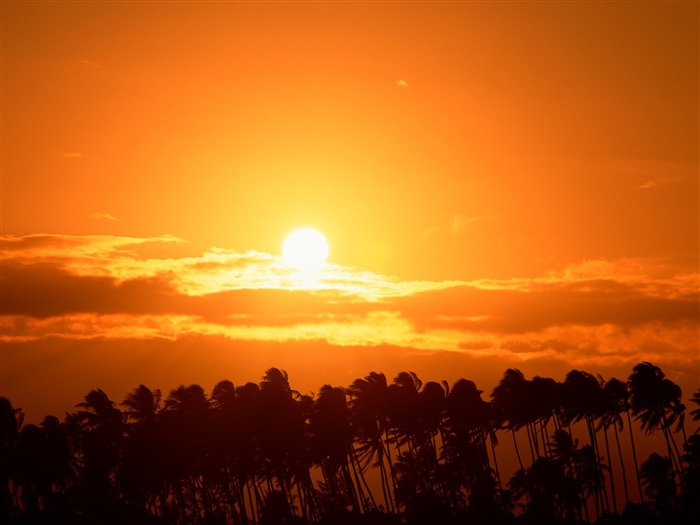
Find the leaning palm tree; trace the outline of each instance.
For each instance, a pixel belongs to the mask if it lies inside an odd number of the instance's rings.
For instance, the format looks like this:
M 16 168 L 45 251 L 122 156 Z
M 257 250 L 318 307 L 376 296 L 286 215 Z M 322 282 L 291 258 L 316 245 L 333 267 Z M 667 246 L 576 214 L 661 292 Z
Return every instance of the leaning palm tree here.
M 309 420 L 309 439 L 313 462 L 320 467 L 324 480 L 324 485 L 329 501 L 329 507 L 344 508 L 349 505 L 355 512 L 367 508 L 369 502 L 374 506 L 374 499 L 362 473 L 356 470 L 352 457 L 353 436 L 347 407 L 345 391 L 341 388 L 324 385 L 314 403 Z
M 595 455 L 598 464 L 603 465 L 597 438 L 595 420 L 599 415 L 603 400 L 601 380 L 592 374 L 578 370 L 568 372 L 561 388 L 563 400 L 562 404 L 564 419 L 568 425 L 581 421 L 585 423 L 589 439 L 591 450 Z M 602 505 L 609 510 L 609 502 L 604 478 L 598 483 L 589 485 L 595 491 L 593 495 L 596 505 L 596 511 L 599 512 Z
M 406 445 L 410 454 L 418 445 L 418 435 L 419 415 L 416 409 L 419 402 L 419 392 L 422 387 L 422 382 L 414 372 L 400 372 L 387 389 L 387 414 L 389 435 L 396 448 L 397 458 L 402 454 L 401 447 Z
M 521 455 L 515 433 L 524 426 L 526 430 L 532 459 L 535 459 L 531 433 L 528 425 L 537 419 L 536 409 L 531 402 L 531 390 L 528 382 L 521 371 L 517 369 L 507 369 L 502 378 L 491 394 L 493 411 L 492 415 L 497 425 L 511 432 L 517 459 L 521 469 L 524 469 Z
M 388 442 L 385 445 L 385 437 L 388 433 L 388 416 L 387 412 L 388 396 L 388 386 L 384 374 L 372 372 L 363 379 L 357 379 L 347 388 L 346 392 L 349 398 L 349 405 L 351 425 L 358 444 L 357 452 L 360 465 L 363 472 L 374 460 L 374 465 L 379 468 L 382 490 L 386 507 L 393 511 L 394 506 L 391 487 L 395 487 L 395 479 Z
M 629 406 L 628 400 L 629 396 L 625 383 L 616 378 L 611 378 L 603 385 L 602 392 L 602 399 L 599 408 L 599 416 L 600 420 L 599 427 L 603 429 L 609 461 L 612 461 L 608 446 L 607 433 L 608 428 L 612 427 L 614 431 L 614 435 L 623 484 L 625 499 L 625 506 L 629 501 L 629 493 L 626 474 L 626 469 L 619 437 L 619 430 L 622 430 L 624 426 L 621 414 L 627 410 Z M 612 468 L 610 469 L 611 483 L 615 512 L 617 512 L 614 488 L 615 484 L 612 478 Z M 635 455 L 635 466 L 636 464 L 636 451 L 632 448 Z M 641 483 L 639 486 L 641 496 Z M 639 480 L 637 471 L 637 479 Z
M 693 396 L 689 400 L 694 403 L 699 406 L 699 407 L 691 411 L 690 414 L 692 417 L 693 421 L 700 421 L 700 389 L 693 394 Z M 700 433 L 700 426 L 694 430 L 695 433 Z
M 286 372 L 275 368 L 267 370 L 262 380 L 258 397 L 258 406 L 261 416 L 256 421 L 256 435 L 264 474 L 270 484 L 275 481 L 278 489 L 287 499 L 291 510 L 293 506 L 293 488 L 296 488 L 302 519 L 306 520 L 317 513 L 317 503 L 310 474 L 311 462 L 308 446 L 306 422 L 313 403 L 310 397 L 301 395 L 290 387 Z
M 164 471 L 164 477 L 168 480 L 170 491 L 182 518 L 187 521 L 198 521 L 206 517 L 211 509 L 209 489 L 211 481 L 205 476 L 205 462 L 208 455 L 208 436 L 210 432 L 210 405 L 204 389 L 198 383 L 186 386 L 182 385 L 170 392 L 164 403 L 164 407 L 159 416 L 159 430 L 162 441 L 159 453 Z
M 82 465 L 81 477 L 85 498 L 85 504 L 91 506 L 91 513 L 105 513 L 117 496 L 119 483 L 118 479 L 124 432 L 123 414 L 102 389 L 93 389 L 85 397 L 85 401 L 75 405 L 80 409 L 76 412 L 75 417 L 80 426 L 80 443 L 82 455 Z
M 635 366 L 628 380 L 632 412 L 636 419 L 640 421 L 642 429 L 648 434 L 652 434 L 657 430 L 661 430 L 665 439 L 669 456 L 675 470 L 683 481 L 683 469 L 678 448 L 675 442 L 671 428 L 675 423 L 679 423 L 675 430 L 679 430 L 683 419 L 684 407 L 681 402 L 682 391 L 678 385 L 666 377 L 660 368 L 648 362 L 644 362 Z
M 135 425 L 142 424 L 153 424 L 161 407 L 161 393 L 159 389 L 151 390 L 142 384 L 128 394 L 126 398 L 122 401 L 121 406 L 127 407 L 124 411 L 128 421 Z

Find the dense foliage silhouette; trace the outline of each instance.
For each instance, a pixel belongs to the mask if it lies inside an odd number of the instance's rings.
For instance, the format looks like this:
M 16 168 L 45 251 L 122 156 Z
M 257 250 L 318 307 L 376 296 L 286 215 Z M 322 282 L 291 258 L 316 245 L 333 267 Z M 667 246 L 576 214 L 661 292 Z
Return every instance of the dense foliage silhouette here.
M 209 396 L 200 385 L 180 386 L 163 399 L 160 392 L 139 384 L 118 406 L 101 388 L 90 391 L 62 421 L 49 415 L 39 425 L 24 424 L 22 411 L 5 398 L 0 398 L 0 519 L 1 523 L 154 524 L 457 524 L 700 523 L 700 408 L 690 411 L 694 427 L 688 436 L 680 388 L 652 363 L 636 364 L 626 382 L 572 369 L 563 382 L 541 377 L 527 378 L 517 369 L 508 369 L 487 401 L 474 382 L 462 378 L 453 384 L 421 381 L 413 372 L 401 372 L 390 385 L 382 373 L 372 372 L 345 388 L 323 385 L 316 396 L 302 395 L 291 388 L 286 372 L 271 367 L 259 382 L 235 386 L 228 379 L 217 383 Z M 633 423 L 645 434 L 663 433 L 665 448 L 638 462 Z M 518 470 L 507 480 L 499 469 L 498 456 L 517 454 Z M 689 401 L 700 404 L 700 390 Z

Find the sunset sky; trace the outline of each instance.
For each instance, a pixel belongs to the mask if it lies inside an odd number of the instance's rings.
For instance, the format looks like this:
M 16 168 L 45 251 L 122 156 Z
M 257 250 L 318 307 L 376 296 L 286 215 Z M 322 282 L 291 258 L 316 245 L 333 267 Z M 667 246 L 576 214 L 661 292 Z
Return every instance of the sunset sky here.
M 488 395 L 508 366 L 561 380 L 572 367 L 624 379 L 640 360 L 656 363 L 689 394 L 700 386 L 699 152 L 699 3 L 687 2 L 2 2 L 2 264 L 0 393 L 25 410 L 28 422 L 70 410 L 92 388 L 101 387 L 116 401 L 141 383 L 167 392 L 181 384 L 199 383 L 209 391 L 218 380 L 257 381 L 270 366 L 287 370 L 293 387 L 308 394 L 327 382 L 342 387 L 374 370 L 391 377 L 410 369 L 426 380 L 470 378 Z M 312 275 L 290 268 L 280 256 L 285 235 L 303 225 L 323 232 L 331 249 L 328 264 Z

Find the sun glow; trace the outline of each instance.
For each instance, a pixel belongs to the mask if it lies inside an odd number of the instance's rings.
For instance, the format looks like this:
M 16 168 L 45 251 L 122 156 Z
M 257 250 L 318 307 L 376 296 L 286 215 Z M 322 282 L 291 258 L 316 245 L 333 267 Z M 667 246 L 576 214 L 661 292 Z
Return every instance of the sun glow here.
M 316 271 L 322 268 L 328 256 L 329 249 L 327 241 L 321 233 L 311 228 L 299 228 L 288 234 L 284 241 L 282 249 L 283 257 L 284 261 L 290 266 L 299 270 L 308 271 Z

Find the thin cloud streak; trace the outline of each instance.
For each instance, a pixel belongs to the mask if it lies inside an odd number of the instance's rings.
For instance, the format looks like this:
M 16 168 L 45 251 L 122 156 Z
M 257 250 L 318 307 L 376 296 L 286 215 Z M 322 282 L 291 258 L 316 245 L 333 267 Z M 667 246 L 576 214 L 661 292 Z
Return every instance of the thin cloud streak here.
M 648 189 L 663 185 L 666 185 L 674 183 L 680 182 L 684 179 L 679 176 L 665 176 L 649 180 L 638 186 L 638 189 Z
M 90 215 L 94 218 L 99 220 L 118 221 L 119 219 L 109 213 L 97 212 Z

